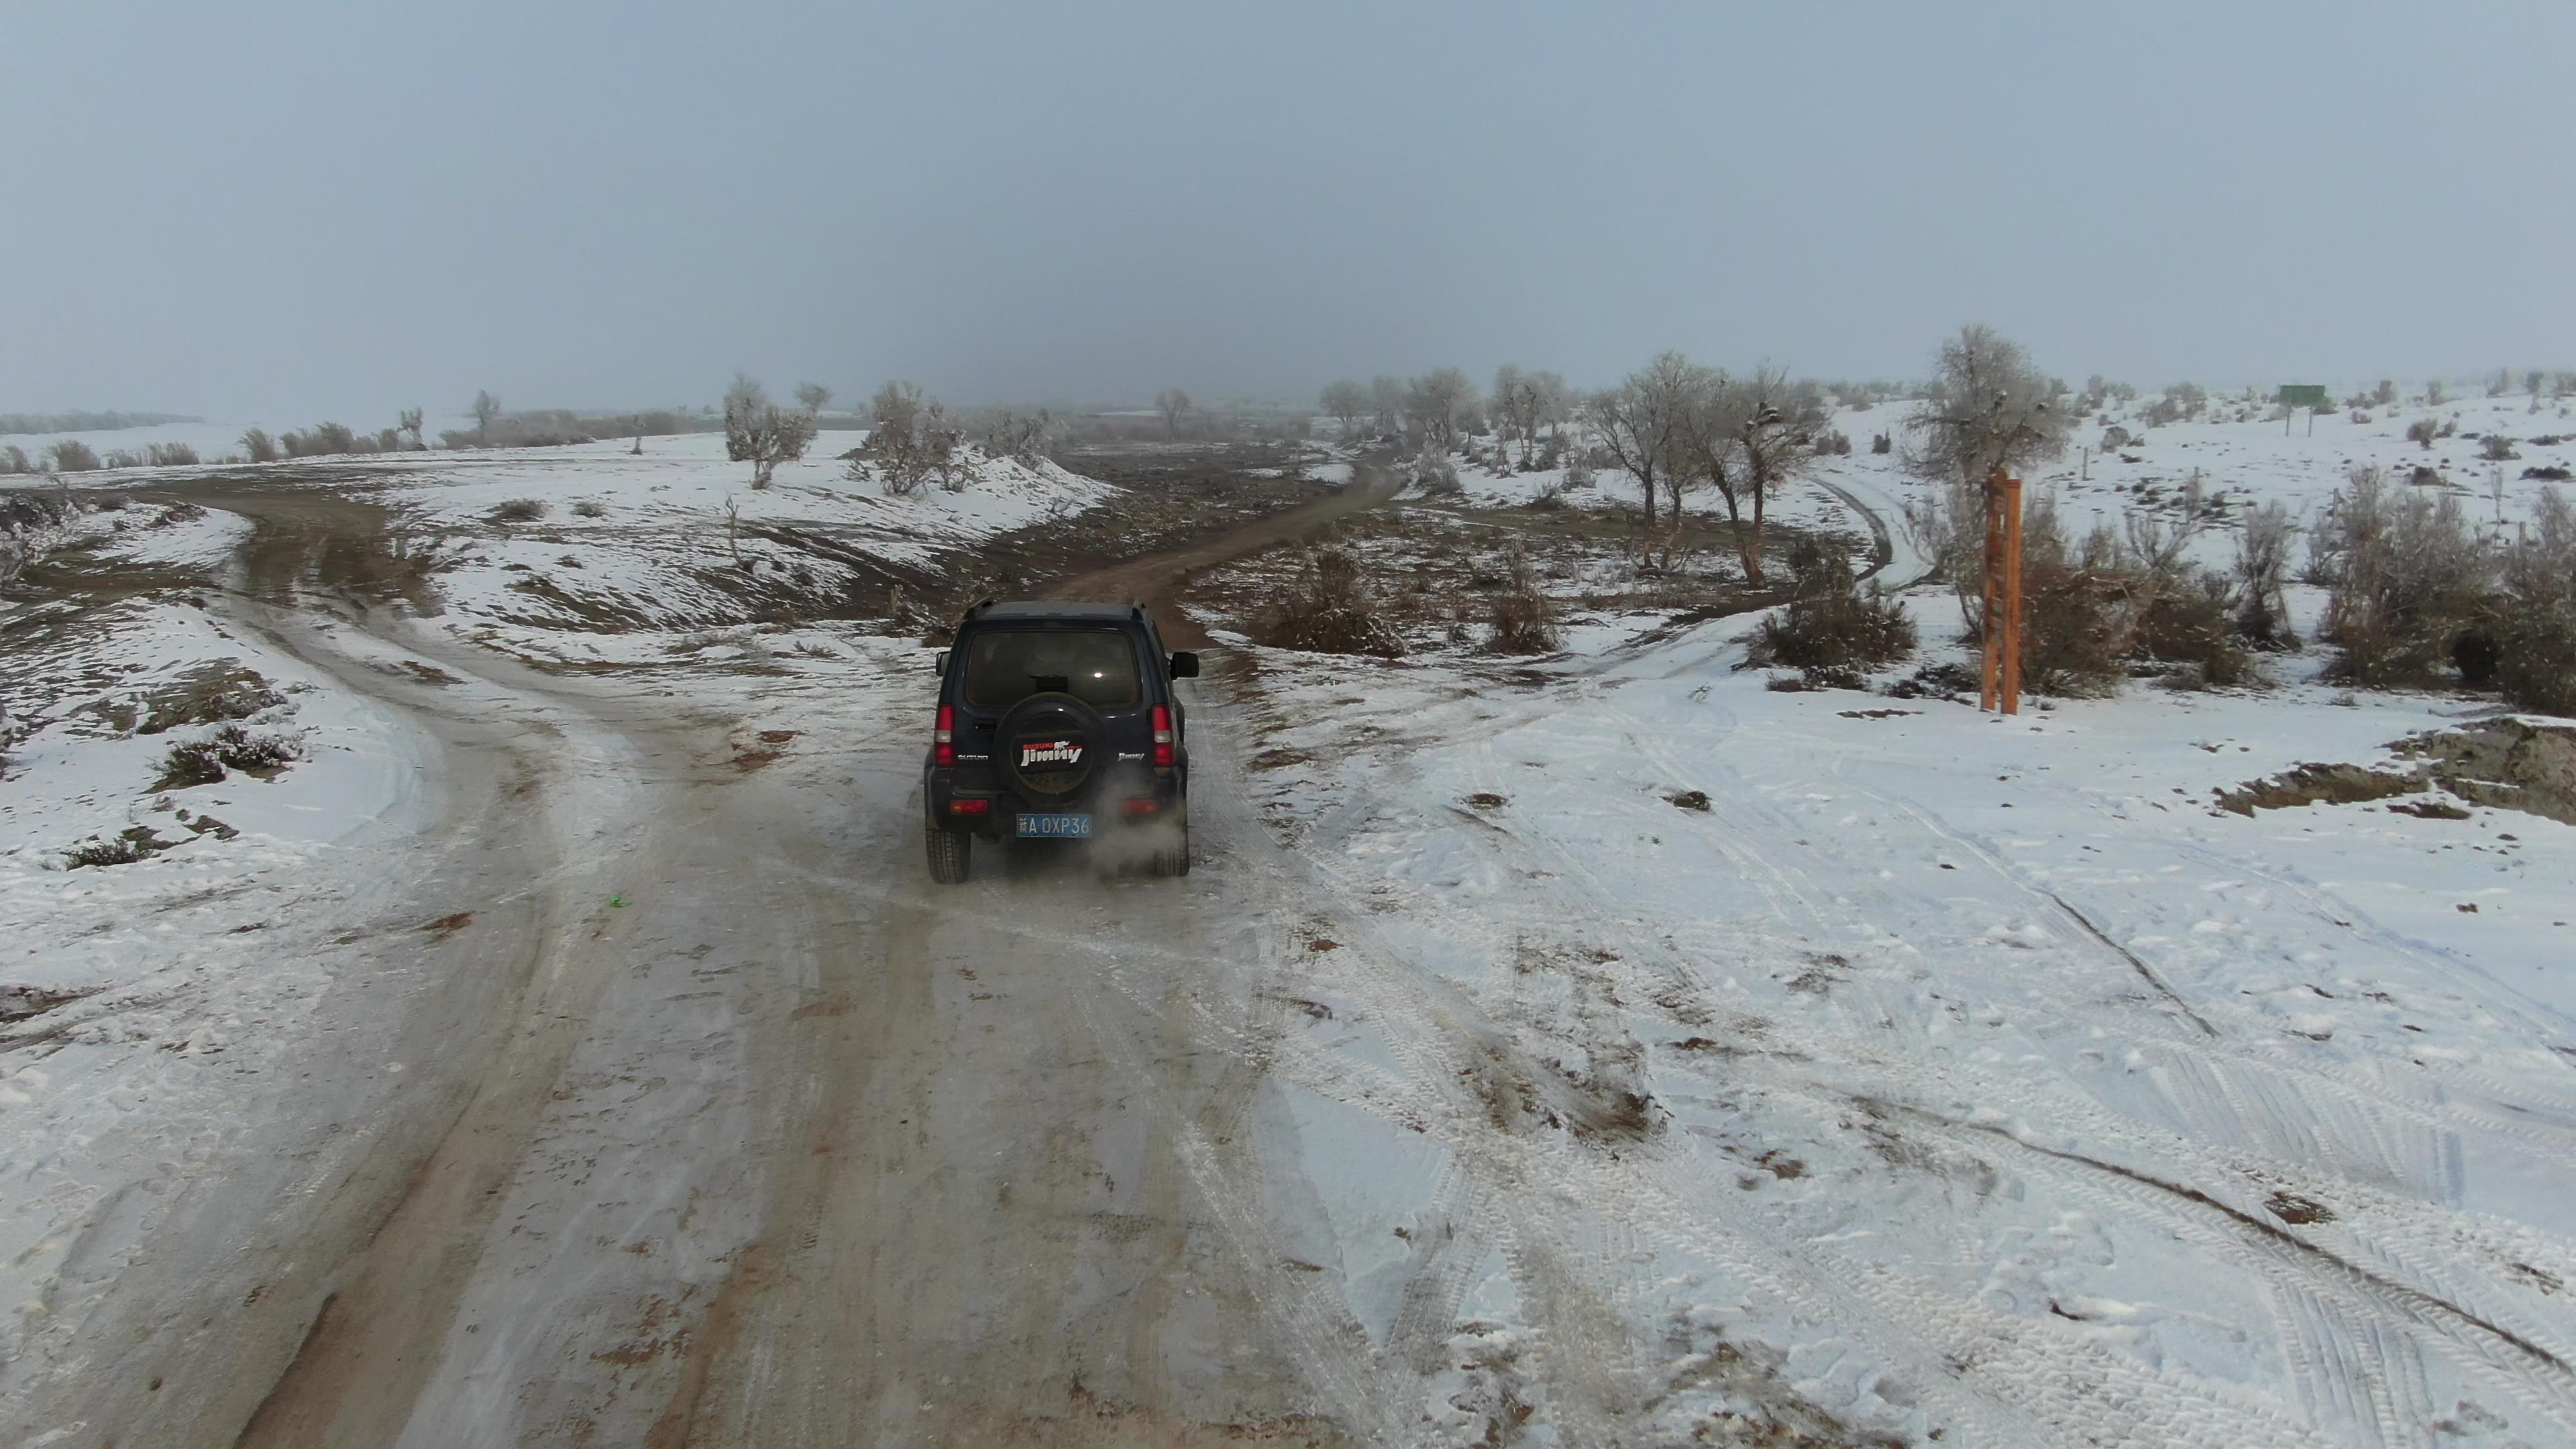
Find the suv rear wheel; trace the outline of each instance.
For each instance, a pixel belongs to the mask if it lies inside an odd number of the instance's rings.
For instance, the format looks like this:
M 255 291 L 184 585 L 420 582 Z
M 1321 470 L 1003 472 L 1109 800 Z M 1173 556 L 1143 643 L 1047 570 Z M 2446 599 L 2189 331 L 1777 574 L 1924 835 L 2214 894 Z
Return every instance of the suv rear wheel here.
M 1190 868 L 1190 850 L 1187 812 L 1185 806 L 1179 814 L 1177 839 L 1172 845 L 1157 848 L 1152 855 L 1149 868 L 1154 876 L 1161 877 L 1187 876 Z
M 928 863 L 933 881 L 951 885 L 967 882 L 970 872 L 971 836 L 964 832 L 944 829 L 925 817 L 925 838 Z

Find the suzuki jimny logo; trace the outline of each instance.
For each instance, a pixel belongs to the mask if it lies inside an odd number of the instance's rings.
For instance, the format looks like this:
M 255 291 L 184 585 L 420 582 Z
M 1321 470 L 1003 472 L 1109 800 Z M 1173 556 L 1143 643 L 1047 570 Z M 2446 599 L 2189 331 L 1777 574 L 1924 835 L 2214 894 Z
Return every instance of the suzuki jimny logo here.
M 1067 741 L 1057 741 L 1046 743 L 1024 743 L 1021 747 L 1020 764 L 1022 768 L 1044 763 L 1060 763 L 1070 765 L 1078 762 L 1084 750 L 1083 746 Z

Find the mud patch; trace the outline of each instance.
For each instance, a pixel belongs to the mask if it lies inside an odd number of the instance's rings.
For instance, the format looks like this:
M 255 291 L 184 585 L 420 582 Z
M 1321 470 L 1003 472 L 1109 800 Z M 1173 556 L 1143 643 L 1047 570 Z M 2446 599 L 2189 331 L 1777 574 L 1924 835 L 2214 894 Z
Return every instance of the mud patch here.
M 472 923 L 473 915 L 471 911 L 461 911 L 423 924 L 419 929 L 432 938 L 433 942 L 443 942 Z
M 2311 1199 L 2284 1191 L 2276 1191 L 2266 1200 L 2265 1209 L 2286 1223 L 2300 1226 L 2329 1223 L 2335 1220 L 2335 1215 L 2328 1207 Z

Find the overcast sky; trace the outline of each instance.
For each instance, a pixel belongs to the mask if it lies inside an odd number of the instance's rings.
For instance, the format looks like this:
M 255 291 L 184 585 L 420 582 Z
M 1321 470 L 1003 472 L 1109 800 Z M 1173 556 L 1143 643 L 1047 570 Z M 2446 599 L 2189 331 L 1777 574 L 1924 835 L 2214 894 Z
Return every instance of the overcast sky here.
M 436 6 L 12 0 L 0 28 L 0 411 L 112 407 L 376 423 L 409 402 L 453 413 L 481 386 L 522 407 L 712 401 L 734 370 L 858 392 L 900 374 L 956 401 L 1137 399 L 1175 383 L 1200 397 L 1307 397 L 1332 376 L 1517 362 L 1600 384 L 1661 348 L 1827 376 L 1920 375 L 1943 331 L 1980 319 L 2021 340 L 2052 372 L 2224 384 L 2576 365 L 2575 4 L 1790 3 L 1732 4 L 596 4 L 477 0 Z

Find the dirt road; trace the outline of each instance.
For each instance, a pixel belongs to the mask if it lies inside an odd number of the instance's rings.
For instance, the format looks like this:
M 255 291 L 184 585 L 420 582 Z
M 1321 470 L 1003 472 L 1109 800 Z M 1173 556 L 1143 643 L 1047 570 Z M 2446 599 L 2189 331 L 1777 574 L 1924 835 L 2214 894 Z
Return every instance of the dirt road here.
M 1199 869 L 1185 881 L 1099 880 L 1078 856 L 995 853 L 965 890 L 931 887 L 916 843 L 919 731 L 876 701 L 916 702 L 927 682 L 879 681 L 875 695 L 653 677 L 563 679 L 471 647 L 383 605 L 417 587 L 375 508 L 324 497 L 243 492 L 196 499 L 252 518 L 239 618 L 412 720 L 434 743 L 446 824 L 386 857 L 387 892 L 323 949 L 391 990 L 347 995 L 294 1098 L 244 1103 L 276 1118 L 252 1154 L 191 1184 L 149 1252 L 117 1275 L 88 1366 L 37 1395 L 31 1419 L 121 1445 L 1375 1442 L 1404 1421 L 1361 1332 L 1274 1229 L 1270 1198 L 1297 1190 L 1302 1148 L 1263 1120 L 1268 1040 L 1304 1018 L 1284 981 L 1302 953 L 1293 922 L 1246 861 L 1271 849 L 1241 804 L 1220 693 L 1197 699 Z M 1061 586 L 1157 598 L 1184 573 L 1376 502 L 1392 489 L 1379 480 L 1225 540 Z M 427 667 L 383 669 L 385 650 Z

